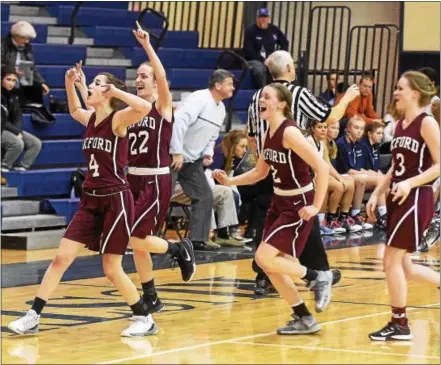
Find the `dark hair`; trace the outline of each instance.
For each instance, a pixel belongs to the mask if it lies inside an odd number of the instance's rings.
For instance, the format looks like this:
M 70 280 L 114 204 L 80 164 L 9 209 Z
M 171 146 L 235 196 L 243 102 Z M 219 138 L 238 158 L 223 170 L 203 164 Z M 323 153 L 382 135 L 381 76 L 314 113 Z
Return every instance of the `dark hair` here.
M 384 125 L 381 123 L 377 122 L 373 122 L 371 123 L 366 125 L 365 128 L 365 135 L 368 136 L 368 133 L 375 133 L 377 129 L 382 128 L 384 129 Z
M 336 74 L 338 79 L 338 71 L 334 69 L 332 69 L 326 74 L 326 78 L 329 82 L 331 75 Z
M 13 74 L 17 76 L 17 72 L 16 72 L 15 68 L 14 68 L 10 66 L 3 66 L 1 70 L 1 77 L 2 79 L 8 75 Z
M 337 84 L 336 89 L 336 93 L 340 94 L 345 93 L 349 86 L 347 83 L 341 82 Z
M 413 90 L 420 92 L 419 106 L 425 106 L 429 104 L 432 97 L 436 95 L 437 91 L 431 80 L 424 74 L 420 72 L 416 71 L 408 71 L 400 76 L 408 79 L 409 87 Z
M 290 91 L 289 91 L 287 87 L 279 83 L 272 83 L 268 85 L 268 86 L 276 90 L 278 100 L 281 101 L 285 101 L 287 105 L 283 111 L 284 116 L 288 119 L 293 119 L 291 107 L 292 105 L 292 95 Z
M 418 71 L 422 73 L 428 77 L 435 85 L 437 85 L 439 84 L 438 75 L 434 69 L 430 67 L 424 67 L 418 70 Z
M 210 78 L 208 83 L 208 87 L 210 90 L 215 88 L 215 84 L 223 82 L 225 79 L 230 78 L 234 80 L 234 74 L 229 71 L 222 69 L 218 69 L 213 72 L 213 73 Z
M 118 89 L 125 91 L 127 91 L 127 88 L 125 83 L 113 74 L 106 72 L 101 72 L 97 74 L 100 75 L 106 76 L 107 82 L 108 84 L 112 84 L 113 85 Z M 116 98 L 112 98 L 110 101 L 110 105 L 113 110 L 119 110 L 127 106 L 126 105 L 126 104 L 120 100 Z
M 373 73 L 365 71 L 367 72 L 363 72 L 363 73 L 360 80 L 360 84 L 361 84 L 363 80 L 369 80 L 373 82 L 374 82 L 374 78 Z

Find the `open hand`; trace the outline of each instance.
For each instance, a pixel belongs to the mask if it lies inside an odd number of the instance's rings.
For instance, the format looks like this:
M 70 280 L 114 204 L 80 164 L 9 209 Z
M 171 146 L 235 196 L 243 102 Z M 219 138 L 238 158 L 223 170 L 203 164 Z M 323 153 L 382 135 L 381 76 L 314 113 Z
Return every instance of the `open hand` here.
M 356 97 L 360 95 L 359 87 L 355 84 L 352 84 L 347 90 L 345 94 L 345 95 L 349 100 L 349 102 L 353 101 Z
M 68 69 L 65 75 L 65 82 L 68 83 L 74 83 L 77 77 L 77 73 L 76 68 L 71 68 L 69 69 Z
M 75 67 L 77 74 L 75 82 L 75 86 L 79 89 L 82 88 L 87 89 L 86 78 L 84 73 L 82 69 L 82 59 L 81 61 L 75 64 Z
M 224 185 L 230 185 L 230 180 L 231 180 L 223 170 L 221 170 L 217 169 L 213 171 L 212 176 L 214 178 L 221 184 Z
M 402 205 L 408 196 L 411 190 L 411 186 L 407 180 L 405 180 L 395 184 L 392 188 L 391 193 L 394 197 L 392 199 L 393 202 L 395 202 L 399 199 L 398 205 Z

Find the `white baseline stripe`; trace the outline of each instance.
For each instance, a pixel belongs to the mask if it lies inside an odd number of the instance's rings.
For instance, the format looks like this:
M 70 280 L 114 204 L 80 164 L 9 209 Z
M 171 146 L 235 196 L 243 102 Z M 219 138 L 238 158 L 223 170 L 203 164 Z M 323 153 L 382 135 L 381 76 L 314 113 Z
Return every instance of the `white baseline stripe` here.
M 167 350 L 149 354 L 141 355 L 130 357 L 117 359 L 104 362 L 97 363 L 97 365 L 106 364 L 113 364 L 155 356 L 166 355 L 164 354 L 174 353 L 196 349 L 221 344 L 250 339 L 254 338 L 258 338 L 276 334 L 275 330 L 270 332 L 234 338 L 206 343 L 190 346 Z M 365 315 L 363 316 L 352 317 L 321 323 L 321 326 L 337 323 L 344 322 L 366 318 L 374 317 L 388 314 L 389 316 L 391 311 L 386 311 L 388 312 L 383 312 Z M 439 305 L 441 303 L 434 303 L 432 304 L 425 305 L 421 307 L 430 307 Z M 422 309 L 420 308 L 407 308 L 407 311 Z
M 240 344 L 258 346 L 274 347 L 283 348 L 288 348 L 308 350 L 315 351 L 326 351 L 350 353 L 364 354 L 379 355 L 394 356 L 415 358 L 432 359 L 440 359 L 440 357 L 436 356 L 419 355 L 409 354 L 405 354 L 375 351 L 353 350 L 341 348 L 314 347 L 306 346 L 289 345 L 275 344 L 270 344 L 254 342 L 247 342 L 231 341 L 235 344 Z

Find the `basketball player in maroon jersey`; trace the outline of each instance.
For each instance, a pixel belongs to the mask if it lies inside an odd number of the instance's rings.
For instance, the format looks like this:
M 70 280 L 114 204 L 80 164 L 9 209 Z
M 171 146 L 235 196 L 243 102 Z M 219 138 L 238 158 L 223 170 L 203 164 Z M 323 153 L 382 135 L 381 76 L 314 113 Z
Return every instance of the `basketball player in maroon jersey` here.
M 135 37 L 147 53 L 150 63 L 144 63 L 137 69 L 136 80 L 137 95 L 142 98 L 152 103 L 152 109 L 149 114 L 128 129 L 129 145 L 129 161 L 128 178 L 135 200 L 135 217 L 131 232 L 130 245 L 133 250 L 135 264 L 140 278 L 144 294 L 143 298 L 148 305 L 151 313 L 159 312 L 165 306 L 158 297 L 154 286 L 153 265 L 150 253 L 164 254 L 169 253 L 178 263 L 181 269 L 183 281 L 190 281 L 195 271 L 195 262 L 193 246 L 190 240 L 186 239 L 178 243 L 169 242 L 155 235 L 159 232 L 166 218 L 172 194 L 172 178 L 170 172 L 170 142 L 172 135 L 173 105 L 164 67 L 150 43 L 149 34 L 141 29 L 137 21 L 137 31 L 133 30 Z
M 391 144 L 392 158 L 392 167 L 382 182 L 373 192 L 367 206 L 368 217 L 373 221 L 375 220 L 375 209 L 378 198 L 390 186 L 392 191 L 387 200 L 389 216 L 387 222 L 387 241 L 383 261 L 384 269 L 391 299 L 392 315 L 391 321 L 379 331 L 369 334 L 370 339 L 378 341 L 393 340 L 409 340 L 413 338 L 406 315 L 407 295 L 407 281 L 412 279 L 430 284 L 436 287 L 440 286 L 440 274 L 427 267 L 413 263 L 410 254 L 417 249 L 423 233 L 430 223 L 434 212 L 432 183 L 440 174 L 440 129 L 435 119 L 424 112 L 424 108 L 435 94 L 435 90 L 429 79 L 422 73 L 411 71 L 403 74 L 399 80 L 394 95 L 397 110 L 405 117 L 398 121 Z
M 282 335 L 307 334 L 318 332 L 320 328 L 298 293 L 292 278 L 301 278 L 310 281 L 312 287 L 326 284 L 331 286 L 332 276 L 328 276 L 324 271 L 314 271 L 303 266 L 295 259 L 302 253 L 313 223 L 313 217 L 317 215 L 321 207 L 327 191 L 329 168 L 325 161 L 320 158 L 298 128 L 291 115 L 292 95 L 284 85 L 272 83 L 263 89 L 259 103 L 261 117 L 269 122 L 269 128 L 266 134 L 262 152 L 254 169 L 240 176 L 229 178 L 224 171 L 216 170 L 212 175 L 223 185 L 249 185 L 265 178 L 271 168 L 274 179 L 274 193 L 264 226 L 263 239 L 256 252 L 255 260 L 268 276 L 283 299 L 292 307 L 294 320 L 290 321 L 286 327 L 278 329 L 277 333 Z M 316 174 L 315 193 L 310 170 L 310 166 Z
M 134 124 L 151 111 L 152 107 L 151 103 L 124 91 L 125 84 L 110 73 L 99 73 L 89 86 L 86 103 L 92 106 L 94 110 L 83 109 L 76 93 L 74 83 L 80 77 L 78 66 L 66 72 L 65 81 L 70 114 L 76 120 L 86 126 L 83 144 L 83 151 L 87 160 L 88 167 L 79 209 L 70 223 L 60 244 L 57 254 L 45 274 L 32 306 L 25 316 L 9 324 L 8 328 L 18 334 L 36 334 L 39 330 L 40 313 L 58 285 L 64 273 L 74 260 L 80 248 L 85 245 L 91 250 L 99 252 L 102 256 L 104 274 L 115 286 L 131 308 L 134 316 L 131 325 L 120 334 L 125 337 L 151 335 L 158 331 L 147 305 L 139 295 L 136 287 L 123 270 L 122 259 L 129 241 L 130 231 L 133 221 L 133 197 L 123 170 L 128 164 L 128 152 L 127 128 L 130 124 Z M 128 104 L 123 110 L 121 103 Z

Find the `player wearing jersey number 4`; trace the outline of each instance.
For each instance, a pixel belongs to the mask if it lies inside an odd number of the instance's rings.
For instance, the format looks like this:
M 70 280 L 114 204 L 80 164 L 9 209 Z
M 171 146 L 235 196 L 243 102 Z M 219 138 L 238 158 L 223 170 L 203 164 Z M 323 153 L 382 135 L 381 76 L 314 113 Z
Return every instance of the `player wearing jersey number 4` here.
M 387 199 L 387 209 L 389 213 L 387 224 L 387 241 L 383 261 L 384 269 L 391 299 L 392 317 L 389 323 L 379 331 L 369 334 L 370 339 L 378 341 L 393 340 L 411 340 L 413 336 L 409 326 L 406 314 L 408 279 L 430 284 L 435 288 L 441 286 L 439 273 L 427 267 L 412 263 L 410 254 L 417 249 L 423 233 L 430 223 L 433 216 L 433 192 L 431 183 L 440 176 L 440 129 L 435 119 L 424 112 L 424 108 L 435 94 L 435 90 L 429 79 L 422 72 L 405 72 L 399 80 L 394 95 L 397 109 L 404 118 L 398 121 L 391 144 L 392 166 L 382 183 L 374 190 L 366 208 L 370 220 L 375 221 L 375 209 L 379 196 L 390 186 L 391 192 Z
M 25 316 L 9 324 L 8 328 L 17 334 L 36 334 L 39 330 L 40 313 L 58 285 L 64 273 L 74 260 L 80 248 L 85 245 L 91 250 L 99 252 L 102 256 L 104 274 L 115 286 L 133 311 L 133 320 L 128 328 L 121 332 L 121 336 L 131 337 L 155 334 L 158 330 L 145 302 L 140 296 L 135 286 L 123 270 L 122 261 L 130 236 L 130 228 L 133 222 L 133 199 L 123 170 L 127 165 L 127 127 L 149 113 L 152 108 L 151 103 L 124 91 L 125 84 L 110 73 L 99 73 L 88 87 L 86 102 L 93 110 L 83 109 L 76 93 L 74 83 L 82 78 L 81 65 L 66 71 L 65 81 L 70 114 L 76 120 L 86 127 L 83 145 L 83 151 L 88 163 L 88 167 L 79 208 L 69 225 L 61 242 L 55 257 L 46 271 L 32 306 Z M 121 104 L 128 104 L 124 109 Z
M 178 243 L 169 242 L 157 236 L 163 225 L 168 211 L 172 193 L 172 179 L 169 168 L 171 161 L 169 152 L 172 133 L 173 112 L 172 97 L 169 88 L 164 68 L 150 43 L 149 34 L 143 30 L 137 21 L 137 30 L 133 30 L 133 34 L 144 49 L 150 61 L 139 65 L 136 76 L 136 87 L 138 96 L 152 103 L 152 110 L 137 123 L 129 127 L 128 131 L 129 141 L 129 161 L 128 178 L 135 201 L 135 217 L 131 232 L 130 245 L 133 250 L 135 264 L 139 275 L 144 293 L 143 297 L 149 307 L 150 312 L 154 313 L 163 309 L 164 305 L 158 297 L 154 283 L 151 253 L 162 254 L 169 253 L 180 267 L 183 281 L 191 281 L 196 269 L 192 242 L 188 238 Z

